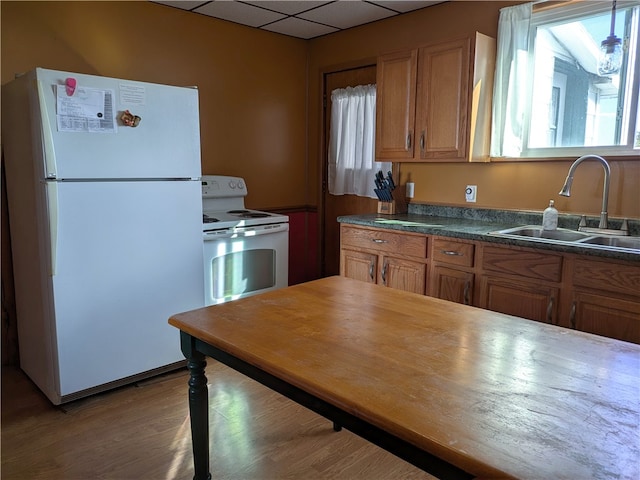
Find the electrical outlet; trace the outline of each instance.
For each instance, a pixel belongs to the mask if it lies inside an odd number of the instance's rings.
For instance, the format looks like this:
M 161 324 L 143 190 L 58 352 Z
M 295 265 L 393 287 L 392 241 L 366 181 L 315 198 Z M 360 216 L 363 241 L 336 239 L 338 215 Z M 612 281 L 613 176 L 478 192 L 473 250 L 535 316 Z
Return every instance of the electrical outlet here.
M 466 202 L 471 202 L 475 203 L 476 202 L 477 190 L 477 186 L 475 185 L 467 185 L 466 188 L 465 192 L 465 196 Z

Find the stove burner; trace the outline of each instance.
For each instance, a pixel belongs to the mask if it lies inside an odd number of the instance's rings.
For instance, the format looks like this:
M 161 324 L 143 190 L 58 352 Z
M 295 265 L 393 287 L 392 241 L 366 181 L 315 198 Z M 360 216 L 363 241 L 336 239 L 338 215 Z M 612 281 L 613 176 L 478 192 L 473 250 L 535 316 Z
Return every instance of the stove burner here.
M 243 218 L 263 218 L 271 216 L 269 213 L 259 212 L 253 212 L 249 210 L 243 209 L 237 210 L 231 210 L 226 213 Z
M 214 223 L 219 221 L 219 219 L 212 217 L 207 216 L 209 215 L 203 214 L 203 223 Z

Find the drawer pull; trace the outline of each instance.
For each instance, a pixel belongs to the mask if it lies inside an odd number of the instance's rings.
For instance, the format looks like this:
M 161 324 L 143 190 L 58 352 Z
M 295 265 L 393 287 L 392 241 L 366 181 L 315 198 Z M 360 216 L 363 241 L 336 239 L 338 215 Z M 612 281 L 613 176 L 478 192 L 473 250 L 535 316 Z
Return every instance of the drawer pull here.
M 406 143 L 406 149 L 407 151 L 411 149 L 412 143 L 412 134 L 410 131 L 407 136 Z
M 369 275 L 371 280 L 373 281 L 374 279 L 374 268 L 375 266 L 373 260 L 370 264 L 369 271 Z
M 576 329 L 576 311 L 577 307 L 576 302 L 575 300 L 572 304 L 570 312 L 570 324 L 572 329 Z
M 553 313 L 554 299 L 555 298 L 551 297 L 548 303 L 546 315 L 547 319 L 547 323 L 552 324 L 554 324 L 553 317 Z
M 375 243 L 381 244 L 384 243 L 388 243 L 388 241 L 387 240 L 379 239 L 373 239 L 371 240 Z
M 420 149 L 423 153 L 425 149 L 425 130 L 423 130 L 421 134 L 420 141 Z
M 381 273 L 382 280 L 384 285 L 387 286 L 387 280 L 386 276 L 388 264 L 389 263 L 385 262 Z
M 448 250 L 442 250 L 441 253 L 451 256 L 464 256 L 464 254 L 460 252 Z

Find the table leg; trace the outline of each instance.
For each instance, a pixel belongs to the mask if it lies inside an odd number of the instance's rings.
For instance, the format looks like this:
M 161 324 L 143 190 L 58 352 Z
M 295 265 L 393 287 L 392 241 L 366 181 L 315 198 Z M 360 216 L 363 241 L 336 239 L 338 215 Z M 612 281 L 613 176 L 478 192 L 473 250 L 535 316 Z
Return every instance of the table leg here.
M 189 405 L 193 455 L 194 461 L 194 480 L 211 480 L 211 474 L 209 470 L 209 429 L 208 406 L 208 395 L 207 380 L 205 374 L 206 361 L 204 355 L 193 348 L 192 339 L 183 333 L 182 349 L 188 361 L 187 365 L 190 374 L 189 383 Z

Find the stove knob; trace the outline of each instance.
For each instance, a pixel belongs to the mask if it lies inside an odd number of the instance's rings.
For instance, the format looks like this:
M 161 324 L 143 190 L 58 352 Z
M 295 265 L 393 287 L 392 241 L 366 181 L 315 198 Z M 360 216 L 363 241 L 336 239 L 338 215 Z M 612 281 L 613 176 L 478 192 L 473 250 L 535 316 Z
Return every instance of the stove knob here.
M 238 188 L 243 189 L 244 187 L 244 185 L 242 181 L 238 181 Z
M 231 189 L 235 189 L 236 187 L 236 186 L 233 180 L 230 180 L 229 182 L 229 186 Z

